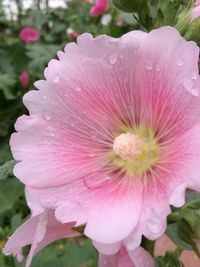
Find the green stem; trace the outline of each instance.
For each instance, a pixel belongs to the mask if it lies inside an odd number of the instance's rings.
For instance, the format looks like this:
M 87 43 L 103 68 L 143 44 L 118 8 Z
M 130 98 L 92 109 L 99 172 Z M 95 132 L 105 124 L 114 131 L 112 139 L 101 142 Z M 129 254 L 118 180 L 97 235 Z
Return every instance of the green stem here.
M 154 255 L 154 253 L 155 241 L 148 240 L 147 238 L 143 237 L 142 240 L 142 247 L 148 251 L 153 257 Z
M 174 212 L 170 214 L 167 219 L 168 224 L 172 224 L 177 222 L 179 215 L 179 213 L 178 212 Z

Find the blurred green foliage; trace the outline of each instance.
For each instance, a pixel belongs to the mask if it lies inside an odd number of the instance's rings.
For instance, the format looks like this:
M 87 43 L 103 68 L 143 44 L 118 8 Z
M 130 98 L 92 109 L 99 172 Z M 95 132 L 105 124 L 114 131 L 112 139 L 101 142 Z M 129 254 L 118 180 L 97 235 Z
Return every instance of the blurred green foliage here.
M 74 0 L 68 3 L 68 8 L 59 7 L 53 9 L 47 5 L 48 1 L 41 0 L 33 1 L 35 4 L 30 8 L 25 10 L 21 4 L 21 0 L 11 0 L 10 3 L 17 4 L 18 9 L 16 19 L 7 17 L 1 0 L 0 1 L 0 165 L 4 164 L 0 171 L 0 249 L 3 247 L 7 239 L 29 214 L 25 201 L 24 192 L 24 186 L 15 178 L 10 170 L 10 166 L 13 164 L 9 146 L 9 139 L 11 134 L 14 130 L 14 124 L 17 117 L 27 112 L 22 102 L 23 95 L 29 90 L 34 88 L 33 84 L 36 80 L 44 78 L 43 72 L 49 60 L 56 57 L 57 51 L 62 50 L 67 43 L 72 41 L 67 34 L 67 28 L 72 28 L 79 34 L 86 32 L 90 32 L 95 36 L 104 33 L 117 37 L 130 30 L 138 27 L 137 23 L 131 14 L 123 14 L 118 10 L 113 8 L 107 12 L 112 15 L 112 21 L 107 25 L 102 25 L 101 21 L 102 17 L 92 17 L 88 14 L 92 4 L 87 4 L 81 0 Z M 32 265 L 34 267 L 93 267 L 97 266 L 97 254 L 90 241 L 84 238 L 80 238 L 73 240 L 67 240 L 56 242 L 45 249 L 34 258 Z M 24 27 L 33 27 L 38 30 L 41 39 L 36 42 L 27 44 L 19 38 L 19 32 Z M 11 257 L 6 257 L 0 253 L 0 267 L 15 267 L 24 266 L 24 263 L 17 263 L 15 259 Z M 19 80 L 19 76 L 23 70 L 28 71 L 30 80 L 28 88 L 24 88 Z M 124 26 L 116 26 L 117 19 L 122 17 L 125 22 Z

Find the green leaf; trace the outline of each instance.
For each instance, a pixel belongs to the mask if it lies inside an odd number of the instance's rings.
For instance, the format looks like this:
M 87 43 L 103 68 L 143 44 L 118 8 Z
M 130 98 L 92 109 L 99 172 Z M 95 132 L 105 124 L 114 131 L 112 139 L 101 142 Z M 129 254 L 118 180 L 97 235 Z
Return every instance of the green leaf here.
M 16 178 L 9 178 L 11 179 L 7 179 L 0 182 L 0 215 L 6 211 L 7 211 L 11 210 L 18 199 L 19 197 L 23 195 L 23 191 L 24 187 Z
M 97 265 L 97 254 L 90 240 L 85 238 L 77 238 L 75 239 L 69 239 L 62 241 L 58 241 L 51 245 L 46 248 L 39 253 L 38 256 L 34 257 L 32 264 L 32 267 L 64 267 L 62 266 L 71 267 L 83 266 L 92 267 L 96 267 Z
M 0 74 L 0 91 L 2 91 L 6 99 L 7 100 L 11 100 L 15 98 L 15 95 L 13 94 L 11 89 L 12 89 L 15 84 L 16 81 L 14 76 L 13 76 L 6 74 Z
M 183 263 L 179 260 L 180 254 L 181 256 L 182 249 L 178 248 L 176 250 L 171 252 L 167 252 L 165 256 L 160 256 L 156 258 L 156 267 L 184 267 Z
M 184 249 L 192 250 L 192 248 L 189 244 L 185 242 L 178 236 L 177 229 L 177 224 L 175 223 L 173 224 L 168 225 L 166 233 L 175 244 L 180 247 Z
M 188 190 L 186 197 L 186 203 L 187 203 L 194 200 L 198 200 L 199 199 L 200 201 L 200 193 L 199 192 L 189 191 Z
M 57 45 L 36 44 L 35 44 L 29 44 L 29 46 L 27 46 L 27 55 L 31 60 L 29 64 L 29 69 L 33 70 L 31 71 L 36 73 L 40 72 L 43 73 L 43 71 L 45 67 L 50 59 L 55 57 L 56 53 L 60 47 Z
M 160 0 L 160 9 L 163 15 L 164 19 L 164 24 L 167 25 L 174 25 L 175 19 L 176 21 L 177 16 L 179 13 L 182 4 L 183 6 L 184 2 L 183 0 L 165 0 L 167 1 Z
M 131 12 L 129 13 L 137 12 L 141 6 L 141 0 L 113 0 L 113 4 L 118 8 L 121 10 L 122 10 L 126 12 Z
M 16 162 L 15 160 L 11 160 L 7 162 L 0 166 L 0 180 L 3 180 L 12 175 L 13 175 L 13 169 Z

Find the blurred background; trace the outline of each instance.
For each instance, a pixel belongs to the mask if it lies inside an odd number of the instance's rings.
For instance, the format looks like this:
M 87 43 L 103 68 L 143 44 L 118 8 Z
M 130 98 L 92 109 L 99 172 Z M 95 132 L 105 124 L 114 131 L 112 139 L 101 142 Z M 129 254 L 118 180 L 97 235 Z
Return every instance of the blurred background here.
M 148 5 L 149 1 L 136 0 L 138 4 L 138 10 L 131 10 L 127 13 L 120 11 L 111 4 L 102 12 L 90 12 L 94 6 L 94 0 L 0 0 L 0 166 L 4 165 L 0 169 L 0 249 L 2 249 L 7 239 L 29 214 L 25 201 L 23 185 L 14 177 L 11 170 L 14 164 L 9 146 L 10 135 L 14 130 L 14 124 L 18 116 L 28 113 L 22 102 L 23 95 L 28 91 L 33 89 L 35 80 L 44 79 L 43 72 L 50 59 L 57 58 L 57 51 L 62 50 L 67 43 L 75 41 L 78 36 L 85 32 L 89 32 L 96 36 L 102 34 L 108 34 L 116 38 L 131 30 L 139 29 L 150 30 L 165 25 L 171 25 L 177 28 L 187 40 L 195 40 L 200 46 L 200 12 L 197 19 L 191 18 L 191 11 L 194 6 L 194 1 L 180 0 L 151 0 L 151 6 Z M 90 241 L 84 238 L 58 241 L 44 249 L 33 260 L 31 267 L 97 267 L 97 254 Z M 176 249 L 175 243 L 185 249 L 181 257 L 185 267 L 200 267 L 200 262 L 194 252 L 188 251 L 192 247 L 181 241 L 176 232 L 176 224 L 168 226 L 167 234 L 159 239 L 156 243 L 156 255 L 164 255 L 167 250 Z M 17 263 L 13 257 L 6 257 L 0 252 L 0 267 L 22 267 L 25 263 Z M 199 193 L 189 192 L 192 200 L 200 198 Z M 127 11 L 127 9 L 122 6 L 122 10 Z M 28 250 L 24 250 L 25 256 Z M 121 1 L 112 0 L 117 3 Z M 162 266 L 172 266 L 167 264 Z
M 138 25 L 132 14 L 123 13 L 113 7 L 102 15 L 96 16 L 90 16 L 90 10 L 94 4 L 91 0 L 82 0 L 0 0 L 0 165 L 12 159 L 9 147 L 9 139 L 11 134 L 14 130 L 14 124 L 18 116 L 27 112 L 22 103 L 22 96 L 29 90 L 34 89 L 33 82 L 43 78 L 43 72 L 49 60 L 56 57 L 57 51 L 62 50 L 67 43 L 75 41 L 77 36 L 84 32 L 91 32 L 94 36 L 104 33 L 117 37 L 132 29 L 136 29 Z M 88 240 L 81 238 L 76 240 L 62 241 L 57 242 L 43 250 L 39 255 L 35 257 L 31 266 L 36 267 L 92 267 L 96 266 L 97 258 L 96 252 Z M 10 177 L 0 181 L 0 250 L 4 245 L 6 240 L 23 221 L 30 214 L 25 202 L 23 190 L 23 186 L 16 178 L 12 177 L 12 173 L 4 173 L 0 178 Z M 18 263 L 11 257 L 6 257 L 0 252 L 0 267 L 7 267 L 24 266 L 24 263 Z

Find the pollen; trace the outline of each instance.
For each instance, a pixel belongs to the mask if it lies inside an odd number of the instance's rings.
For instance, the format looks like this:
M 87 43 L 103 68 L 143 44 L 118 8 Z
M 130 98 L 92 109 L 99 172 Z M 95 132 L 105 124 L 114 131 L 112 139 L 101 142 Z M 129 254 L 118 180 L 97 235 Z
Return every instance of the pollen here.
M 129 160 L 142 154 L 143 142 L 138 136 L 132 133 L 122 133 L 122 134 L 116 137 L 113 144 L 113 149 L 117 155 L 121 157 L 121 159 L 125 160 Z
M 121 133 L 116 134 L 113 140 L 113 148 L 109 155 L 110 155 L 111 159 L 113 165 L 121 169 L 130 175 L 139 177 L 150 170 L 158 164 L 161 150 L 161 148 L 155 135 L 151 128 L 142 125 L 136 128 L 125 128 L 125 127 L 121 129 Z

